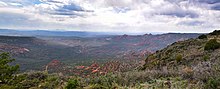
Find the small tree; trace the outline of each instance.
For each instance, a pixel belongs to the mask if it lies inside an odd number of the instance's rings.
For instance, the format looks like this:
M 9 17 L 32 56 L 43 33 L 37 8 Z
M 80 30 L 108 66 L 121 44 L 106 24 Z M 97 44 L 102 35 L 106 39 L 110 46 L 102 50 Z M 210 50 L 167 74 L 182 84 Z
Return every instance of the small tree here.
M 178 54 L 176 57 L 176 59 L 177 63 L 181 62 L 182 58 L 183 60 L 182 55 Z
M 198 37 L 200 39 L 207 39 L 207 36 L 203 34 Z
M 1 53 L 0 56 L 0 84 L 7 84 L 11 81 L 12 81 L 15 76 L 14 74 L 18 71 L 19 67 L 19 65 L 11 66 L 10 63 L 16 60 L 14 59 L 12 59 L 9 54 L 10 53 Z
M 216 39 L 212 39 L 208 41 L 205 46 L 204 50 L 214 50 L 220 48 L 220 43 L 218 43 Z
M 67 84 L 66 89 L 76 89 L 79 85 L 79 81 L 76 79 L 70 79 Z
M 220 78 L 210 78 L 207 82 L 205 88 L 208 89 L 219 89 L 220 85 Z

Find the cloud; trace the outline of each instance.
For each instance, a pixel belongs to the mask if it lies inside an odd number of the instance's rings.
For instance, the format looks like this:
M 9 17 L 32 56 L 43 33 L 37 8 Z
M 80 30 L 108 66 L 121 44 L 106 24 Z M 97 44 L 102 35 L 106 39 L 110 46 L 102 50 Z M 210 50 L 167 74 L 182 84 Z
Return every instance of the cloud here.
M 220 10 L 220 3 L 218 4 L 212 5 L 211 8 L 213 10 Z
M 213 4 L 220 3 L 220 1 L 218 0 L 198 0 L 198 2 L 202 3 Z
M 130 8 L 126 7 L 114 7 L 114 11 L 117 13 L 125 13 L 131 10 Z
M 220 0 L 0 0 L 0 17 L 1 15 L 0 24 L 0 28 L 8 28 L 43 29 L 57 29 L 70 30 L 93 31 L 101 31 L 126 32 L 134 32 L 138 33 L 145 32 L 208 32 L 212 29 L 218 29 L 220 22 L 220 4 Z
M 186 17 L 193 18 L 198 18 L 199 16 L 197 11 L 196 13 L 196 11 L 192 9 L 187 7 L 188 6 L 183 6 L 175 4 L 174 4 L 170 2 L 168 3 L 167 1 L 166 5 L 159 6 L 161 7 L 161 8 L 157 10 L 157 9 L 155 10 L 158 15 L 164 15 L 177 17 L 182 18 Z
M 56 0 L 40 0 L 40 2 L 49 3 L 62 3 L 62 1 Z
M 32 5 L 42 3 L 38 0 L 1 0 L 2 2 L 9 3 L 13 3 L 20 4 L 24 6 Z
M 73 3 L 66 5 L 64 5 L 61 9 L 61 11 L 85 11 L 81 8 L 83 7 L 80 7 L 80 6 Z
M 182 21 L 184 22 L 180 22 L 177 24 L 181 25 L 194 26 L 200 26 L 206 23 L 202 21 Z
M 8 5 L 4 2 L 0 1 L 0 7 L 6 6 Z

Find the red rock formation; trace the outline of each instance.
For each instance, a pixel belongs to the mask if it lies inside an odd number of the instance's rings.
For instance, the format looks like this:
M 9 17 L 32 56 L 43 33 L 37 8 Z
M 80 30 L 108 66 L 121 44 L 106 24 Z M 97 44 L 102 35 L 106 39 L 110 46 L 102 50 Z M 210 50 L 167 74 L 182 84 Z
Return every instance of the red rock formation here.
M 23 54 L 30 51 L 29 49 L 21 47 L 8 45 L 0 45 L 0 50 L 7 52 L 9 52 L 13 54 Z
M 58 60 L 54 59 L 56 60 L 52 60 L 49 64 L 48 62 L 48 66 L 58 66 L 63 64 Z
M 55 59 L 56 60 L 53 60 L 49 63 L 46 65 L 48 69 L 47 68 L 48 72 L 59 73 L 60 73 L 60 72 L 65 74 L 66 73 L 71 73 L 69 72 L 73 71 L 68 68 L 67 69 L 67 65 L 66 67 L 65 64 L 61 62 L 60 61 Z
M 86 67 L 84 66 L 76 66 L 76 69 L 84 69 Z

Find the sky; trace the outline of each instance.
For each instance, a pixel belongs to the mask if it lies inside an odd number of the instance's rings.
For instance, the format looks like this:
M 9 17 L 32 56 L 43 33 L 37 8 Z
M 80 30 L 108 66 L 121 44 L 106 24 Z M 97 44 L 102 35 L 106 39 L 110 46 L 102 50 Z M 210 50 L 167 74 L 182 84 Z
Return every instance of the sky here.
M 135 33 L 158 32 L 170 32 L 193 33 L 203 33 L 210 32 L 214 30 L 219 29 L 220 25 L 220 0 L 0 0 L 0 29 L 9 29 L 32 30 L 51 30 L 74 31 L 81 31 L 104 32 L 124 32 Z

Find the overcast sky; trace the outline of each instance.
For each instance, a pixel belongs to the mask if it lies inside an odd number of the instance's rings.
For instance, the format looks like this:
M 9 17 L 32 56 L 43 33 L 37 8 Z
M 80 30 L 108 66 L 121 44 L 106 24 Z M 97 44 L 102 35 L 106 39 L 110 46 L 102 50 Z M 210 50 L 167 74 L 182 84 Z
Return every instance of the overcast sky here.
M 62 30 L 81 31 L 122 32 L 131 32 L 135 33 L 152 32 L 192 32 L 196 33 L 201 32 L 209 32 L 220 28 L 220 0 L 0 0 L 0 28 L 14 29 L 33 30 Z

